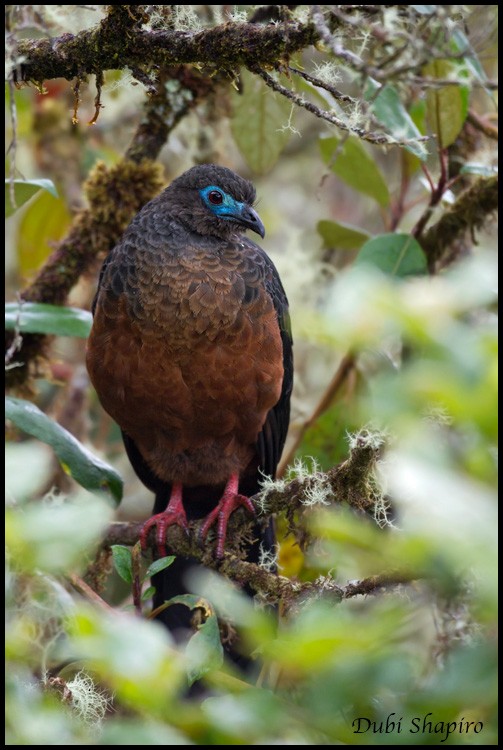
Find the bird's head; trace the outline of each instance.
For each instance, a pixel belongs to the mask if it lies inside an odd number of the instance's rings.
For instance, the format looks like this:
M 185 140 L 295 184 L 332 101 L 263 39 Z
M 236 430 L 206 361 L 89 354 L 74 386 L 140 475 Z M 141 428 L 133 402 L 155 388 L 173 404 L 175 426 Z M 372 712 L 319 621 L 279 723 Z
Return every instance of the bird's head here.
M 166 195 L 176 210 L 176 216 L 184 222 L 191 230 L 203 235 L 213 235 L 224 239 L 233 234 L 249 229 L 257 233 L 263 238 L 265 234 L 264 226 L 253 205 L 256 195 L 255 189 L 250 182 L 242 178 L 229 169 L 211 164 L 194 166 L 172 182 L 166 191 Z

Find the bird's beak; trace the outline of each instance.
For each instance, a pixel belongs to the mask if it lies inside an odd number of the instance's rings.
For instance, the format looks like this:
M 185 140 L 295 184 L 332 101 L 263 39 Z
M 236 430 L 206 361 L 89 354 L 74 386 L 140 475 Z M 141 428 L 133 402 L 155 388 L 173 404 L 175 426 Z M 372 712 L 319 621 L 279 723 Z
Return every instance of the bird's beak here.
M 239 215 L 235 217 L 239 222 L 247 228 L 255 232 L 264 238 L 265 234 L 265 228 L 257 212 L 250 206 L 244 203 Z

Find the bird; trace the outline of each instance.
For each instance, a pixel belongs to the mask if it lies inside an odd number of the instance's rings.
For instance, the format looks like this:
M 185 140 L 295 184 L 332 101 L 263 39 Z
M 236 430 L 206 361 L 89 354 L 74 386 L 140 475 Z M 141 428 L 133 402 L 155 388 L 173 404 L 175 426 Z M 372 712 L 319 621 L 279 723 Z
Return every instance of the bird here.
M 203 163 L 187 170 L 140 210 L 103 263 L 92 308 L 93 322 L 86 349 L 87 370 L 102 407 L 119 425 L 129 460 L 142 483 L 156 495 L 152 516 L 144 523 L 140 537 L 144 549 L 151 529 L 155 530 L 158 557 L 166 555 L 166 531 L 173 523 L 188 531 L 190 521 L 202 519 L 200 544 L 210 545 L 210 529 L 215 529 L 215 557 L 224 557 L 228 522 L 235 509 L 241 506 L 254 513 L 250 497 L 259 491 L 263 476 L 274 477 L 288 431 L 293 375 L 293 349 L 288 300 L 275 265 L 263 249 L 244 234 L 248 229 L 264 238 L 265 228 L 254 206 L 256 194 L 253 184 L 226 167 Z M 153 577 L 155 609 L 168 599 L 186 591 L 184 577 L 192 561 L 178 556 L 172 565 Z M 252 540 L 245 544 L 245 559 L 257 563 L 262 551 L 270 552 L 275 544 L 272 522 L 265 528 L 255 522 Z M 173 632 L 190 627 L 188 608 L 179 605 L 166 608 L 158 617 Z

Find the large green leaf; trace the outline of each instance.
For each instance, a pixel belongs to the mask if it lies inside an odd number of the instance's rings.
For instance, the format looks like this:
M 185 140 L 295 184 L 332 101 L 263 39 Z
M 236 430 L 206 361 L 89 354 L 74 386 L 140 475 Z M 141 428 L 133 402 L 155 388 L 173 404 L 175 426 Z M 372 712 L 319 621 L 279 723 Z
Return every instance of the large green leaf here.
M 323 138 L 319 140 L 322 157 L 332 170 L 336 174 L 345 182 L 358 191 L 373 198 L 382 206 L 387 206 L 389 202 L 389 191 L 383 175 L 372 157 L 358 138 L 352 136 L 347 138 L 341 144 L 341 139 L 336 137 Z
M 292 105 L 286 98 L 273 92 L 267 88 L 260 78 L 244 70 L 241 75 L 243 86 L 243 91 L 241 95 L 233 94 L 233 114 L 231 122 L 231 128 L 234 139 L 249 167 L 257 174 L 265 174 L 271 169 L 290 138 L 291 133 L 287 126 L 292 112 Z
M 396 89 L 390 84 L 382 86 L 372 79 L 369 80 L 365 95 L 368 100 L 372 100 L 370 108 L 376 118 L 395 139 L 399 140 L 420 138 L 422 134 L 403 105 Z M 428 155 L 428 150 L 423 142 L 409 144 L 404 148 L 424 162 Z
M 442 87 L 428 89 L 426 98 L 427 102 L 426 118 L 431 129 L 437 136 L 439 148 L 446 148 L 454 142 L 459 134 L 466 118 L 468 106 L 467 88 L 450 84 Z M 451 61 L 438 59 L 429 63 L 423 69 L 423 76 L 439 79 L 449 79 L 457 69 Z
M 25 277 L 29 277 L 40 268 L 53 251 L 56 243 L 63 238 L 69 227 L 71 220 L 71 215 L 64 199 L 56 197 L 43 189 L 34 198 L 26 208 L 19 223 L 17 234 L 17 254 L 20 273 Z
M 323 240 L 325 247 L 346 250 L 357 250 L 371 237 L 368 233 L 358 228 L 338 222 L 326 220 L 320 220 L 317 225 L 317 229 Z
M 123 484 L 121 477 L 113 468 L 91 453 L 73 436 L 69 432 L 47 416 L 36 406 L 30 402 L 12 397 L 6 397 L 6 418 L 10 420 L 22 431 L 35 437 L 53 448 L 64 470 L 76 481 L 89 491 L 104 491 L 109 493 L 115 501 L 119 502 L 122 496 Z
M 46 190 L 57 198 L 57 192 L 53 182 L 47 179 L 31 180 L 14 180 L 14 196 L 16 205 L 14 206 L 11 201 L 10 180 L 5 179 L 5 211 L 6 217 L 10 216 L 19 208 L 31 198 L 40 190 Z
M 394 233 L 380 235 L 369 240 L 362 247 L 355 261 L 355 265 L 371 265 L 380 269 L 388 275 L 402 277 L 427 273 L 427 260 L 424 252 L 415 238 L 408 234 Z
M 5 304 L 5 327 L 7 331 L 15 328 L 22 333 L 35 333 L 84 338 L 88 337 L 91 329 L 92 321 L 92 316 L 90 312 L 77 308 L 63 307 L 41 303 L 19 302 L 11 302 Z

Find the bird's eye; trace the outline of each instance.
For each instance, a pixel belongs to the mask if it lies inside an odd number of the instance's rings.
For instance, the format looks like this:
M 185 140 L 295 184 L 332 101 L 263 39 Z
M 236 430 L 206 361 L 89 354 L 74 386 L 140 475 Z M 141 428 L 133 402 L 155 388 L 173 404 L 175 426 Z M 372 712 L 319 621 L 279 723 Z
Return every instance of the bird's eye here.
M 223 203 L 223 195 L 219 191 L 213 190 L 208 194 L 208 198 L 211 204 L 215 205 L 219 205 Z

